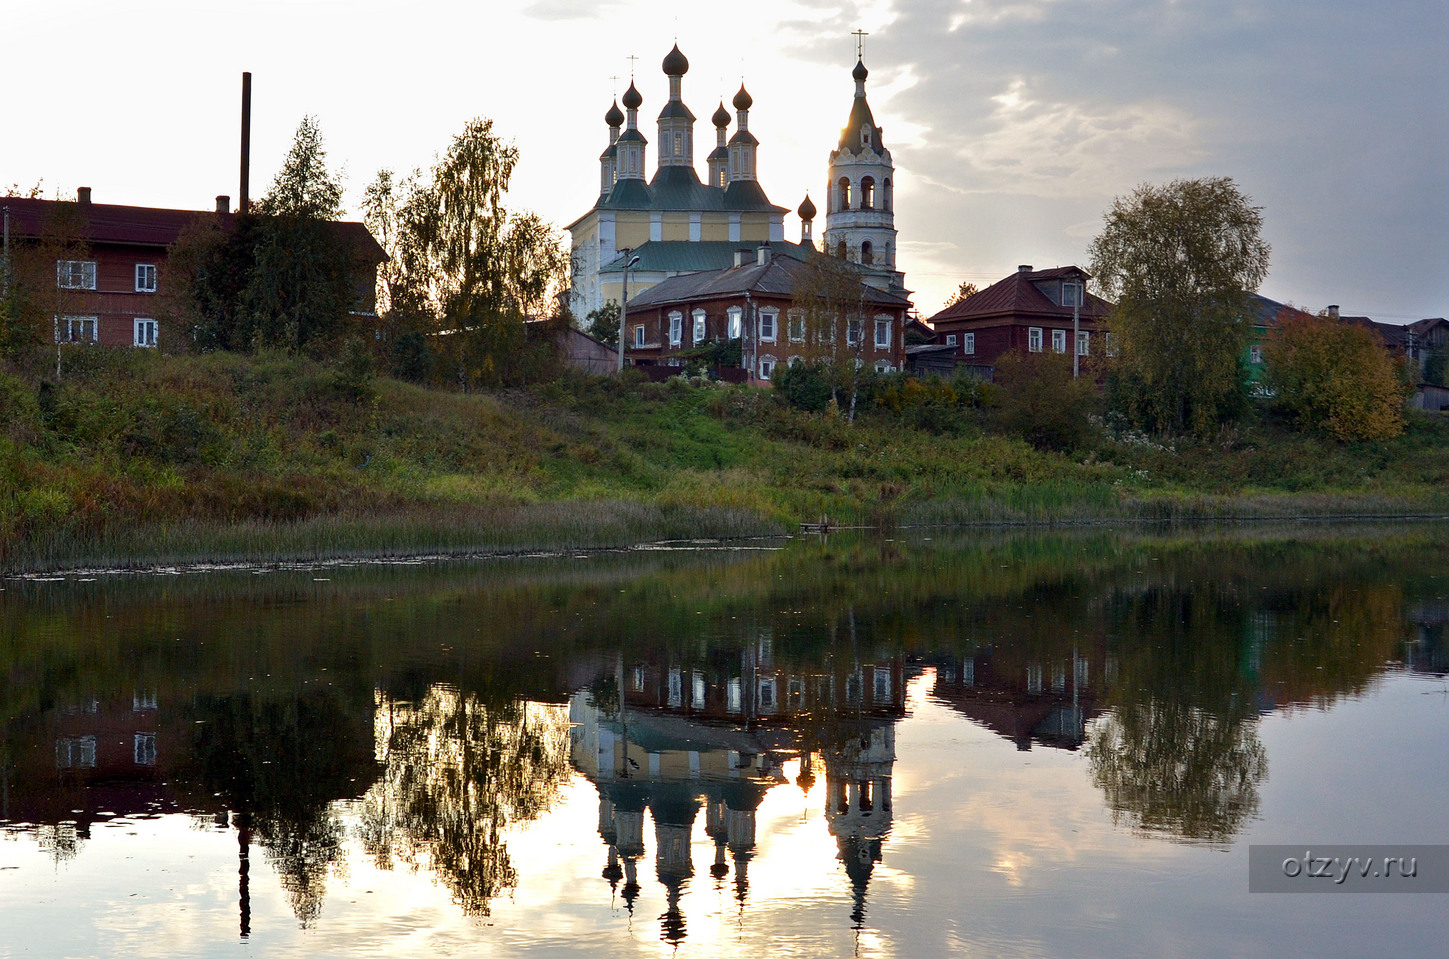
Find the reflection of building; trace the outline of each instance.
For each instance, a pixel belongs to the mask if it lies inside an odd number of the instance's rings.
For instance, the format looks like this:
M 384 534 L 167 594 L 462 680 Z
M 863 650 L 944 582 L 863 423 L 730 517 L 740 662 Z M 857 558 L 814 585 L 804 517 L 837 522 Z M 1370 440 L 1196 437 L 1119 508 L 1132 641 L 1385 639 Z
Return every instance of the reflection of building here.
M 1443 676 L 1449 673 L 1449 630 L 1445 629 L 1449 621 L 1449 604 L 1428 603 L 1411 610 L 1409 618 L 1415 627 L 1415 635 L 1406 641 L 1403 656 L 1406 667 L 1411 671 Z
M 1103 684 L 1113 664 L 1105 661 L 1095 662 L 1073 649 L 1062 655 L 1010 660 L 990 650 L 939 665 L 931 695 L 980 725 L 1013 742 L 1022 750 L 1030 750 L 1033 744 L 1075 750 L 1085 741 L 1086 721 L 1098 713 Z
M 866 886 L 891 822 L 890 776 L 894 761 L 894 724 L 904 713 L 904 668 L 901 659 L 845 666 L 837 670 L 807 673 L 775 667 L 767 639 L 745 650 L 732 666 L 646 662 L 617 667 L 614 682 L 625 690 L 622 703 L 582 689 L 570 699 L 571 761 L 600 791 L 599 834 L 609 848 L 603 874 L 631 912 L 641 895 L 637 866 L 645 855 L 645 810 L 653 822 L 656 877 L 664 892 L 665 908 L 660 917 L 662 939 L 677 945 L 687 934 L 681 900 L 696 872 L 692 857 L 693 834 L 702 808 L 704 833 L 714 849 L 708 875 L 721 886 L 733 871 L 734 896 L 741 910 L 748 900 L 750 864 L 756 853 L 757 812 L 770 788 L 788 782 L 782 766 L 791 759 L 801 759 L 800 786 L 808 792 L 817 755 L 823 759 L 828 797 L 825 816 L 853 890 L 857 926 L 863 918 Z

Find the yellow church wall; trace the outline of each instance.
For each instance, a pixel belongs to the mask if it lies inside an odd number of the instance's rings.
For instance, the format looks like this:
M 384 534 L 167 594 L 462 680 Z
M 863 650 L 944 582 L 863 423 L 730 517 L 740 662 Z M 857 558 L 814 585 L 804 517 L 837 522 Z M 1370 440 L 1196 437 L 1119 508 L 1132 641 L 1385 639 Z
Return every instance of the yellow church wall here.
M 727 220 L 719 220 L 715 221 L 703 220 L 701 226 L 701 240 L 706 241 L 727 241 L 729 237 L 729 228 Z
M 649 240 L 650 230 L 647 218 L 640 221 L 626 221 L 622 217 L 616 222 L 615 239 L 615 249 L 633 249 L 639 247 Z
M 690 241 L 690 232 L 688 219 L 680 220 L 674 220 L 666 219 L 662 224 L 662 240 L 667 241 Z

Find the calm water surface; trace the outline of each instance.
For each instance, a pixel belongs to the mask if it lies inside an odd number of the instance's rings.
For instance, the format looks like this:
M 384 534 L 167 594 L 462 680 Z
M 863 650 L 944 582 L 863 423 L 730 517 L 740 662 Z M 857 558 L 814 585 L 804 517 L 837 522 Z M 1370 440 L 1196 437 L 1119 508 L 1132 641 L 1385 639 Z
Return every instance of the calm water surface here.
M 1449 584 L 1441 571 L 1449 529 L 1388 526 L 1325 530 L 821 540 L 467 562 L 81 576 L 0 584 L 0 956 L 498 955 L 1229 956 L 1443 954 L 1449 923 L 1444 895 L 1249 895 L 1246 852 L 1251 843 L 1449 843 L 1449 642 Z

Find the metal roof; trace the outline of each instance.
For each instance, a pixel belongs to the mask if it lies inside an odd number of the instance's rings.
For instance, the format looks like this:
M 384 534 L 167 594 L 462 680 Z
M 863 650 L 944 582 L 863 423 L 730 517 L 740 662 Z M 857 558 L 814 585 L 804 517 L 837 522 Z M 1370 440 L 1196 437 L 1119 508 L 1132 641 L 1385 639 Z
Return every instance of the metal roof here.
M 785 254 L 770 244 L 771 255 L 766 263 L 760 265 L 753 256 L 742 266 L 674 276 L 650 288 L 629 301 L 629 308 L 656 306 L 749 294 L 777 297 L 793 297 L 796 288 L 810 268 L 805 259 L 825 256 L 818 253 Z M 909 298 L 866 285 L 863 280 L 860 284 L 860 298 L 873 306 L 909 307 Z M 740 247 L 735 243 L 731 251 Z

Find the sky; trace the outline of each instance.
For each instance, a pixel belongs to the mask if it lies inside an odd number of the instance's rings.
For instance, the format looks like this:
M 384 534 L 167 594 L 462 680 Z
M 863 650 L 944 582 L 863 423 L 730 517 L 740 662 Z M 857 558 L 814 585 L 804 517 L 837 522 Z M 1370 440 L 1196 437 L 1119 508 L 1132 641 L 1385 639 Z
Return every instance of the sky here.
M 1441 0 L 1324 0 L 1311 4 L 1272 0 L 731 0 L 727 5 L 590 0 L 377 3 L 372 0 L 143 0 L 46 4 L 0 0 L 6 95 L 0 99 L 0 188 L 41 186 L 49 197 L 90 185 L 96 202 L 210 210 L 218 193 L 237 198 L 241 72 L 253 73 L 251 196 L 264 194 L 304 115 L 318 118 L 332 169 L 343 172 L 349 213 L 358 219 L 362 192 L 380 169 L 425 169 L 471 117 L 488 117 L 521 154 L 507 201 L 564 227 L 598 199 L 598 154 L 608 142 L 603 115 L 634 74 L 643 98 L 640 123 L 650 140 L 668 89 L 659 63 L 676 40 L 690 62 L 683 97 L 696 116 L 697 170 L 714 140 L 709 115 L 744 82 L 754 99 L 749 128 L 758 137 L 760 182 L 774 202 L 793 211 L 808 192 L 823 210 L 828 158 L 851 107 L 857 30 L 863 30 L 870 102 L 895 164 L 898 261 L 921 314 L 928 318 L 963 280 L 985 287 L 1025 263 L 1040 268 L 1087 262 L 1087 248 L 1113 201 L 1141 184 L 1204 176 L 1230 176 L 1261 210 L 1273 265 L 1261 293 L 1314 311 L 1335 303 L 1346 313 L 1396 323 L 1449 313 L 1449 5 Z M 799 239 L 799 221 L 787 215 L 785 238 Z

